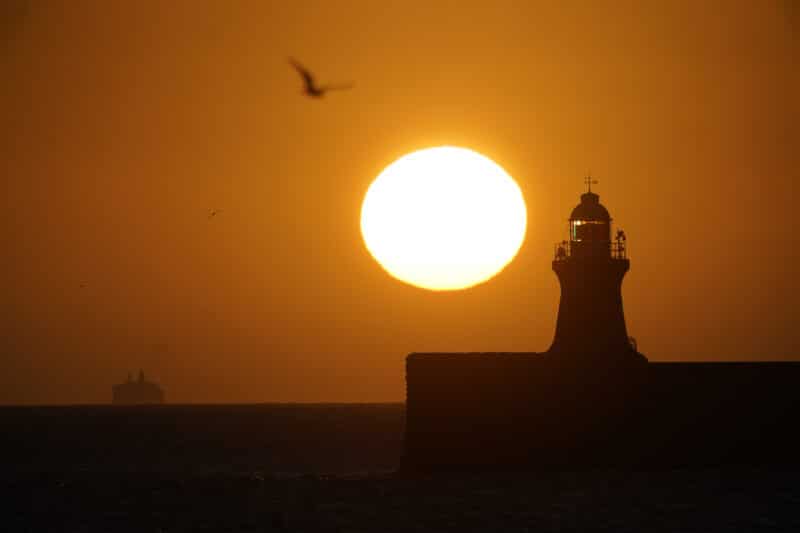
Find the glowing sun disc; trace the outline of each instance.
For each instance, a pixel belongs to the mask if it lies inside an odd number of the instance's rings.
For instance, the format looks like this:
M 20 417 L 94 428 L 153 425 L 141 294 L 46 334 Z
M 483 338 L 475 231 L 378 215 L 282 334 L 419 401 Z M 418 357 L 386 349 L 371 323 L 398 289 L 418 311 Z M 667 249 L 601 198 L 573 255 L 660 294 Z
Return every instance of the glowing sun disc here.
M 490 279 L 502 270 L 515 256 L 524 241 L 527 217 L 525 203 L 519 186 L 501 167 L 485 156 L 464 148 L 444 146 L 420 150 L 403 156 L 384 169 L 369 187 L 362 204 L 361 230 L 367 248 L 380 265 L 392 276 L 415 286 L 433 290 L 454 290 L 467 288 Z

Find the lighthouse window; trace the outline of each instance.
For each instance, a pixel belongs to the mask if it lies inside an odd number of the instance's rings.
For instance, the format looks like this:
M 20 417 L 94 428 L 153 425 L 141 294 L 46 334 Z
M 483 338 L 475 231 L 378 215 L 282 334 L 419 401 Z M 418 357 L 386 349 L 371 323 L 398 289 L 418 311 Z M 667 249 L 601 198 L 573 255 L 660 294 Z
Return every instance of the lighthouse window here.
M 570 236 L 572 241 L 602 241 L 609 240 L 609 224 L 604 221 L 597 221 L 591 220 L 587 221 L 581 220 L 575 220 L 570 222 Z
M 592 230 L 593 228 L 591 224 L 582 224 L 578 226 L 577 225 L 576 230 L 577 240 L 583 241 L 586 240 L 592 240 L 593 234 Z
M 576 240 L 580 240 L 578 237 L 578 230 L 581 225 L 582 225 L 582 221 L 573 221 L 571 225 L 571 240 L 575 241 Z

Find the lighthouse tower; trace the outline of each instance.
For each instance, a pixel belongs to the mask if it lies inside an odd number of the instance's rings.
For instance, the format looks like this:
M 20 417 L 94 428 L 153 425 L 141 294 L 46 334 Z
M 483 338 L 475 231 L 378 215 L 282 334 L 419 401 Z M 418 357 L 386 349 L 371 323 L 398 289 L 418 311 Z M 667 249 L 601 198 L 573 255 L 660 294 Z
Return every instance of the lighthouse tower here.
M 634 340 L 628 337 L 624 318 L 621 291 L 622 280 L 630 265 L 627 257 L 625 233 L 618 229 L 612 241 L 612 220 L 607 210 L 599 201 L 599 196 L 591 191 L 591 185 L 597 183 L 588 176 L 585 180 L 588 189 L 581 197 L 581 203 L 574 208 L 568 221 L 569 239 L 557 244 L 552 267 L 559 279 L 561 291 L 555 338 L 548 353 L 565 362 L 591 366 L 629 362 L 643 362 L 647 360 L 637 351 Z

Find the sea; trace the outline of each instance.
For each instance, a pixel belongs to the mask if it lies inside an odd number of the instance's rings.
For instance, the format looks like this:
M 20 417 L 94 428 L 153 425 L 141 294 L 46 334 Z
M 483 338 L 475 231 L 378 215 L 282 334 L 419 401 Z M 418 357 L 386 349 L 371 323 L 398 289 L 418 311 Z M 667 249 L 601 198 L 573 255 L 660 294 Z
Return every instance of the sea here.
M 593 531 L 636 532 L 800 531 L 800 473 L 795 469 L 746 466 L 648 471 L 618 471 L 612 470 L 438 474 L 411 474 L 400 471 L 405 415 L 404 404 L 305 404 L 0 407 L 0 531 L 40 532 L 315 531 L 343 532 L 446 531 L 527 532 Z

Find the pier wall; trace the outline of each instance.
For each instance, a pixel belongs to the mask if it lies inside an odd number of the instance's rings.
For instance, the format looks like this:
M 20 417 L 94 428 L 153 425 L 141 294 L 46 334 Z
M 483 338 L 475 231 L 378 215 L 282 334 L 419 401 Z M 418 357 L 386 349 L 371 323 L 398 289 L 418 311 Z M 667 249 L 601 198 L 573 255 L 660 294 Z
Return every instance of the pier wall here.
M 559 359 L 546 354 L 526 353 L 464 353 L 460 354 L 411 354 L 406 359 L 407 415 L 403 468 L 421 470 L 590 468 L 599 467 L 648 468 L 735 463 L 760 464 L 798 462 L 800 446 L 800 362 L 750 363 L 650 363 L 577 368 L 564 366 Z

